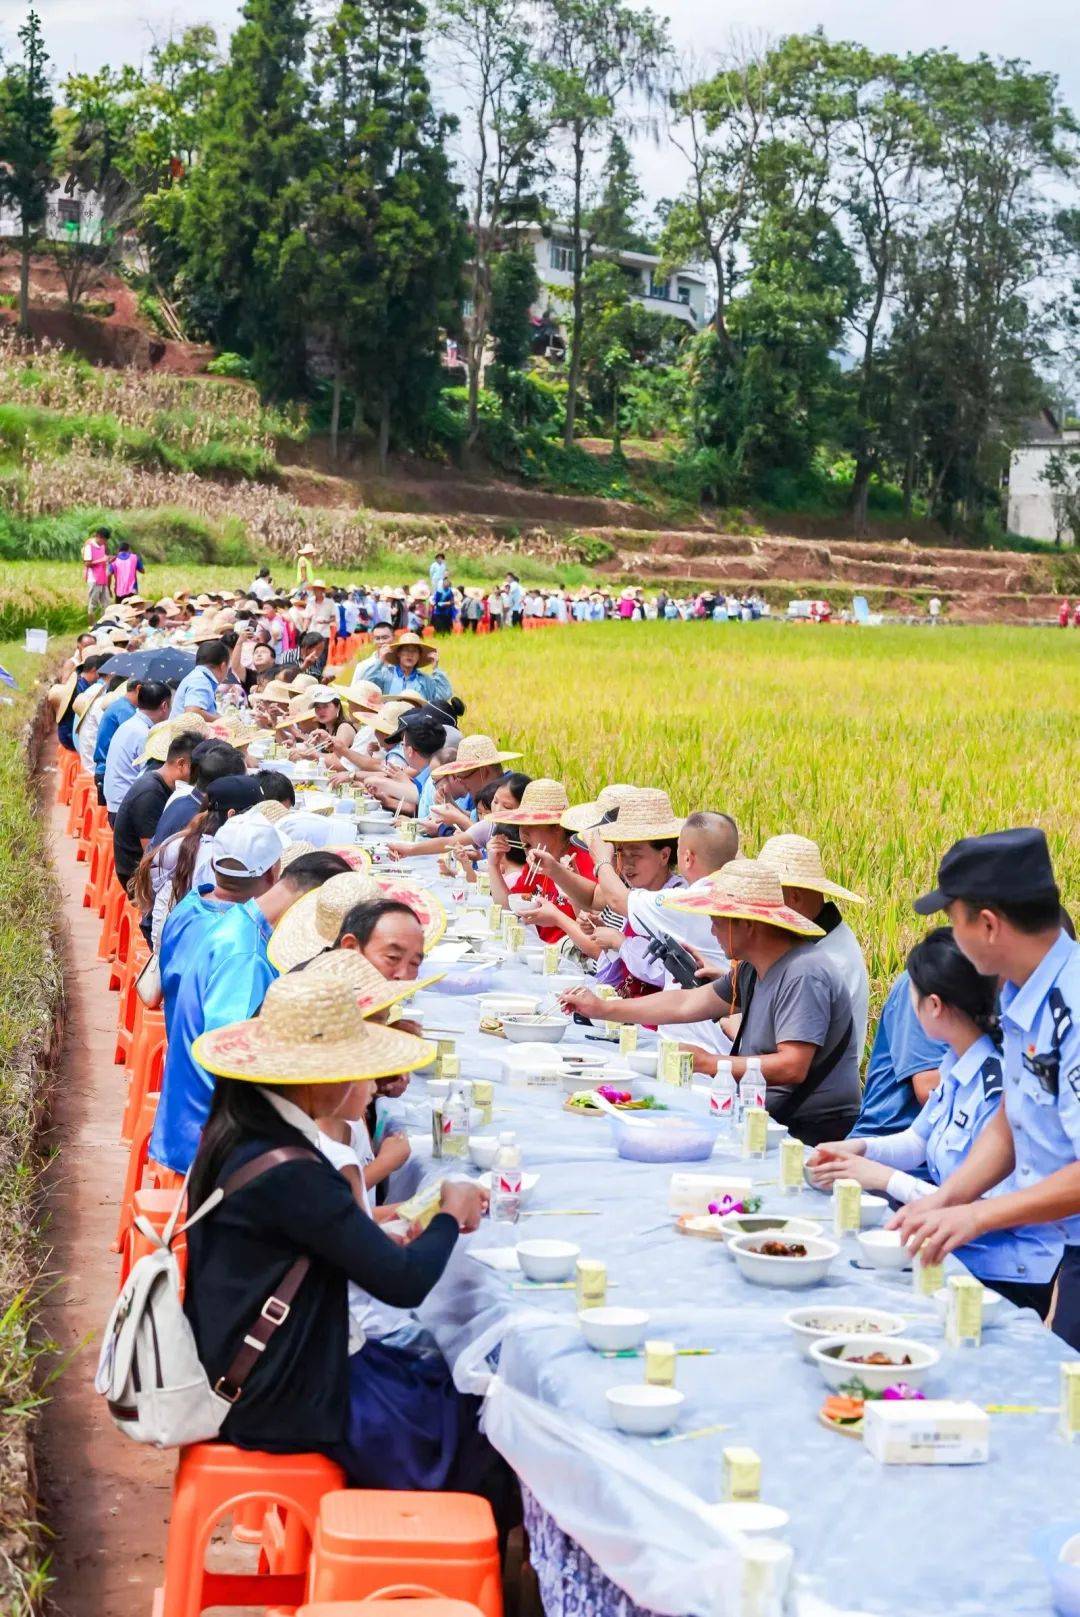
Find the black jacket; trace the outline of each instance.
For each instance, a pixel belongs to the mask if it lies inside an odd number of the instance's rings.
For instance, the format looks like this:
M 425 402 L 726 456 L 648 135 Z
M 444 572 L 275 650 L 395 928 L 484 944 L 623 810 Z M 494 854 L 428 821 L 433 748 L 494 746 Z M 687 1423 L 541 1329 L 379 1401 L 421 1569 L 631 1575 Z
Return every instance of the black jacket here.
M 222 1439 L 238 1446 L 281 1453 L 323 1449 L 344 1440 L 348 1415 L 348 1343 L 347 1282 L 351 1280 L 386 1304 L 409 1309 L 422 1302 L 443 1272 L 459 1233 L 455 1219 L 439 1213 L 419 1240 L 404 1248 L 394 1244 L 358 1206 L 345 1179 L 327 1160 L 322 1158 L 278 1164 L 229 1197 L 188 1232 L 188 1275 L 185 1306 L 211 1385 L 228 1370 L 243 1338 L 295 1259 L 305 1253 L 312 1261 L 285 1323 L 276 1331 L 223 1426 Z M 260 1135 L 239 1145 L 223 1165 L 218 1184 L 257 1155 L 283 1145 L 315 1149 L 285 1122 L 275 1119 Z

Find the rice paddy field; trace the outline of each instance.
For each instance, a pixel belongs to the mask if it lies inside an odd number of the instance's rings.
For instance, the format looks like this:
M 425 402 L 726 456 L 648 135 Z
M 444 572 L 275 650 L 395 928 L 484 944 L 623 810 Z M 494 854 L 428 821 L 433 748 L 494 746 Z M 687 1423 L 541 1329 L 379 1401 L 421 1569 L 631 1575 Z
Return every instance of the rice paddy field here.
M 1080 632 L 1005 628 L 863 630 L 830 626 L 646 623 L 584 626 L 452 641 L 442 659 L 469 709 L 465 728 L 489 731 L 524 754 L 520 768 L 563 779 L 573 798 L 615 781 L 666 787 L 679 813 L 708 808 L 733 814 L 749 855 L 772 833 L 796 831 L 820 842 L 829 874 L 868 899 L 865 908 L 847 905 L 847 916 L 867 951 L 876 1008 L 924 924 L 910 911 L 911 899 L 931 885 L 939 856 L 958 836 L 1027 823 L 1042 826 L 1050 841 L 1064 900 L 1080 916 L 1080 838 L 1077 821 L 1080 714 Z

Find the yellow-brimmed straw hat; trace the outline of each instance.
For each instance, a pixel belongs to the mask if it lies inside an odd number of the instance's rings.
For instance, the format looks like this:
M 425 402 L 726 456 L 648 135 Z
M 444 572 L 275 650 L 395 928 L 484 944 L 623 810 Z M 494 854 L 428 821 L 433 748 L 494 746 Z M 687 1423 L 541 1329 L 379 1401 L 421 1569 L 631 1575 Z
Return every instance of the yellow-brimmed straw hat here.
M 383 661 L 397 665 L 400 661 L 399 655 L 402 650 L 411 648 L 416 650 L 421 654 L 417 666 L 424 666 L 435 659 L 435 649 L 427 643 L 418 635 L 412 632 L 407 632 L 400 635 L 390 646 L 383 655 Z
M 54 710 L 54 717 L 57 723 L 65 716 L 74 696 L 78 680 L 78 671 L 74 671 L 65 681 L 53 684 L 49 690 L 48 699 Z
M 739 858 L 728 862 L 692 892 L 685 889 L 673 891 L 660 897 L 660 906 L 684 912 L 761 922 L 806 938 L 824 937 L 823 929 L 785 904 L 780 880 L 774 871 L 760 861 Z
M 597 829 L 603 840 L 616 844 L 630 842 L 646 842 L 677 839 L 684 821 L 674 815 L 668 793 L 660 788 L 640 788 L 619 804 L 617 819 L 612 824 L 602 825 Z
M 272 824 L 276 824 L 286 816 L 294 811 L 288 804 L 275 799 L 269 799 L 258 804 L 248 812 L 260 815 Z
M 491 737 L 483 734 L 475 734 L 464 737 L 459 746 L 455 761 L 431 769 L 431 778 L 441 778 L 452 775 L 457 776 L 481 769 L 500 765 L 520 758 L 522 753 L 510 751 L 499 751 Z
M 76 696 L 72 704 L 72 708 L 77 718 L 81 721 L 93 705 L 107 690 L 107 682 L 99 679 Z
M 768 839 L 757 854 L 758 861 L 774 871 L 779 876 L 782 886 L 803 888 L 829 896 L 861 904 L 866 902 L 862 897 L 846 889 L 825 876 L 820 849 L 815 841 L 795 834 L 781 834 Z
M 336 683 L 326 686 L 327 690 L 334 693 L 342 702 L 352 707 L 370 714 L 376 713 L 384 700 L 384 694 L 376 687 L 365 682 L 361 685 L 353 686 Z
M 216 1076 L 269 1084 L 340 1083 L 392 1076 L 426 1065 L 435 1053 L 432 1044 L 368 1020 L 358 998 L 359 975 L 347 965 L 283 976 L 269 986 L 259 1016 L 205 1033 L 194 1042 L 193 1058 Z
M 569 806 L 568 798 L 564 787 L 561 783 L 551 779 L 538 778 L 530 781 L 524 790 L 519 808 L 509 812 L 499 812 L 499 822 L 523 826 L 560 826 Z
M 270 938 L 268 949 L 268 960 L 282 973 L 336 946 L 344 919 L 355 905 L 391 896 L 414 910 L 424 930 L 426 947 L 431 947 L 445 929 L 445 912 L 433 896 L 410 884 L 375 878 L 367 872 L 351 871 L 331 878 L 319 888 L 305 895 L 288 909 Z
M 411 710 L 412 704 L 398 699 L 383 703 L 374 718 L 371 727 L 376 733 L 388 737 L 395 735 L 400 728 L 402 717 Z
M 291 682 L 291 687 L 294 693 L 299 693 L 318 685 L 320 682 L 316 676 L 306 673 L 299 673 Z
M 624 802 L 632 797 L 641 789 L 627 784 L 613 784 L 603 788 L 594 801 L 572 807 L 563 816 L 561 821 L 562 827 L 576 834 L 599 826 L 607 814 L 618 810 Z
M 304 840 L 299 840 L 289 844 L 283 852 L 280 862 L 280 871 L 283 876 L 289 866 L 298 859 L 308 854 L 316 851 L 314 844 Z M 250 812 L 255 812 L 263 805 L 258 805 L 256 810 Z
M 148 732 L 143 751 L 137 761 L 141 766 L 151 761 L 162 762 L 166 760 L 170 745 L 176 736 L 185 733 L 204 735 L 209 733 L 207 723 L 196 713 L 185 713 L 174 719 L 166 719 L 151 727 Z
M 293 693 L 291 687 L 286 681 L 276 678 L 267 682 L 261 691 L 254 692 L 253 700 L 257 701 L 261 700 L 270 702 L 287 703 L 293 699 Z
M 365 1017 L 374 1016 L 408 998 L 446 974 L 442 972 L 420 979 L 392 980 L 385 977 L 358 949 L 335 949 L 312 961 L 306 969 L 306 974 L 315 973 L 346 982 L 356 995 L 358 1003 Z

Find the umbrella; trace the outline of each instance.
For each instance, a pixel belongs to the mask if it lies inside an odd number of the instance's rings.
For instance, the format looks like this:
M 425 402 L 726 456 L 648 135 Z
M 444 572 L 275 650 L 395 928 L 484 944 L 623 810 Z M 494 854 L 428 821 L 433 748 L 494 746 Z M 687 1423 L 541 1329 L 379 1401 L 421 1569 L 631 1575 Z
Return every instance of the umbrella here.
M 120 653 L 112 657 L 101 668 L 102 675 L 119 675 L 128 679 L 153 680 L 167 682 L 181 679 L 195 667 L 194 654 L 173 648 Z

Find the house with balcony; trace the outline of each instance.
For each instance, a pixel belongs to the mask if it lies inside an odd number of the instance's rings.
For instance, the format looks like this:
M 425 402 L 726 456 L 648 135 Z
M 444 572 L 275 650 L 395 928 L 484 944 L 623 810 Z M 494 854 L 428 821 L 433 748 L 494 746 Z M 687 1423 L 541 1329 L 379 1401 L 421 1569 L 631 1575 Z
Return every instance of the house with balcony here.
M 103 225 L 101 196 L 94 190 L 86 190 L 74 183 L 70 188 L 57 182 L 51 189 L 47 201 L 46 219 L 39 236 L 47 242 L 71 240 L 84 245 L 100 242 Z M 20 238 L 21 227 L 18 211 L 6 203 L 0 206 L 0 238 L 11 240 Z
M 1061 515 L 1055 504 L 1054 490 L 1045 476 L 1049 456 L 1055 452 L 1066 451 L 1076 468 L 1074 481 L 1080 485 L 1080 429 L 1064 427 L 1052 411 L 1046 408 L 1025 423 L 1024 437 L 1012 451 L 1006 489 L 1008 530 L 1021 536 L 1052 543 L 1068 542 L 1068 534 L 1062 530 Z
M 693 330 L 700 330 L 708 319 L 708 283 L 705 273 L 697 266 L 679 266 L 670 273 L 664 273 L 661 258 L 653 254 L 608 248 L 585 235 L 585 261 L 601 258 L 615 262 L 626 277 L 632 297 L 649 312 L 679 320 Z M 558 222 L 543 226 L 533 224 L 522 234 L 532 248 L 542 289 L 541 305 L 533 312 L 542 315 L 551 305 L 550 292 L 570 292 L 573 284 L 573 236 L 569 227 Z

